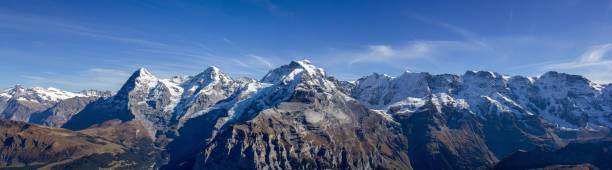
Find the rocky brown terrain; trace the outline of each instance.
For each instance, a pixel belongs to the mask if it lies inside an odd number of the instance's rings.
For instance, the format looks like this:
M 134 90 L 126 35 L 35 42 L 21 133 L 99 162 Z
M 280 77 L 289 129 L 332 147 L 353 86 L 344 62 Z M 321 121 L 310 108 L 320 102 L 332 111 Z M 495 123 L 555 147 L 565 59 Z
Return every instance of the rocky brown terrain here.
M 0 148 L 0 168 L 23 169 L 77 169 L 100 168 L 144 168 L 155 167 L 157 159 L 161 159 L 155 156 L 159 151 L 153 147 L 152 142 L 147 140 L 146 135 L 140 135 L 136 133 L 137 129 L 137 125 L 130 123 L 121 123 L 118 120 L 110 121 L 98 127 L 91 128 L 84 131 L 72 131 L 65 129 L 49 127 L 9 120 L 4 119 L 0 119 L 0 140 L 3 144 Z
M 516 152 L 505 158 L 493 166 L 493 169 L 582 169 L 612 169 L 612 163 L 609 158 L 612 158 L 612 140 L 608 139 L 606 140 L 584 141 L 571 143 L 561 149 L 553 150 L 542 148 L 538 148 L 529 151 L 521 150 Z

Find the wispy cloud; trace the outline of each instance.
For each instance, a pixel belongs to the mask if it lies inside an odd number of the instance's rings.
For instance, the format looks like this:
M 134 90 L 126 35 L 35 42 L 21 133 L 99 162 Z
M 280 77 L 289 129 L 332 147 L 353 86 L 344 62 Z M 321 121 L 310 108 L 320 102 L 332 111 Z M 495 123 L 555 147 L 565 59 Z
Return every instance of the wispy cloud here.
M 266 59 L 260 56 L 252 54 L 248 54 L 250 55 L 246 55 L 248 56 L 255 59 L 255 60 L 259 62 L 267 67 L 272 68 L 273 66 L 273 64 Z
M 169 45 L 163 43 L 151 41 L 149 40 L 136 38 L 128 37 L 115 36 L 102 33 L 89 32 L 85 32 L 79 31 L 77 32 L 73 30 L 72 32 L 77 34 L 91 37 L 96 38 L 111 40 L 127 43 L 136 44 L 149 47 L 164 47 Z
M 21 77 L 28 79 L 38 81 L 45 80 L 47 79 L 39 76 L 23 75 Z
M 92 68 L 88 70 L 89 72 L 105 74 L 109 75 L 122 76 L 130 76 L 130 74 L 126 72 L 120 70 L 108 69 L 96 68 Z
M 65 22 L 36 16 L 28 16 L 11 13 L 7 11 L 0 11 L 0 19 L 2 22 L 0 24 L 1 25 L 14 28 L 23 29 L 34 29 L 30 26 L 34 25 L 41 26 L 41 25 L 48 26 L 55 28 L 60 28 L 73 30 L 90 31 L 95 31 L 91 29 L 83 26 L 74 24 L 70 24 Z
M 34 84 L 36 86 L 41 86 L 42 88 L 42 84 L 50 84 L 54 86 L 68 86 L 73 87 L 85 85 L 91 85 L 93 88 L 100 87 L 95 85 L 101 85 L 101 84 L 90 82 L 78 82 L 74 80 L 62 80 L 53 78 L 49 78 L 37 76 L 27 75 L 23 75 L 20 77 L 22 77 L 29 81 L 30 84 Z
M 178 56 L 189 57 L 188 59 L 190 60 L 197 59 L 195 60 L 200 60 L 204 59 L 205 60 L 209 60 L 217 57 L 213 54 L 208 52 L 192 52 L 188 50 L 182 49 L 174 49 L 169 48 L 165 49 L 136 49 L 139 51 L 161 54 L 166 54 Z
M 607 10 L 606 11 L 606 15 L 609 14 L 610 11 L 612 11 L 612 1 L 611 1 L 608 6 Z
M 232 59 L 233 62 L 240 66 L 245 67 L 250 67 L 248 65 L 241 61 L 237 59 Z
M 234 43 L 234 42 L 230 40 L 225 37 L 223 37 L 222 40 L 227 43 L 231 45 L 235 44 Z
M 58 86 L 63 87 L 67 90 L 72 90 L 77 91 L 85 89 L 102 89 L 117 90 L 124 82 L 128 78 L 130 74 L 121 70 L 109 69 L 95 68 L 91 68 L 86 70 L 78 71 L 73 74 L 62 74 L 56 73 L 52 74 L 42 73 L 44 75 L 21 75 L 22 79 L 23 78 L 30 84 L 38 86 Z
M 547 70 L 551 70 L 568 71 L 573 73 L 586 75 L 586 76 L 594 81 L 602 83 L 607 83 L 612 82 L 612 59 L 607 59 L 603 58 L 612 50 L 612 43 L 608 43 L 589 47 L 583 54 L 573 61 L 565 62 L 560 62 L 549 64 L 542 66 L 542 69 Z
M 603 45 L 592 46 L 575 61 L 545 65 L 544 68 L 547 69 L 569 69 L 589 67 L 596 66 L 612 66 L 612 60 L 604 60 L 603 58 L 605 54 L 612 50 L 612 44 L 601 44 Z
M 439 26 L 448 30 L 462 37 L 468 41 L 469 41 L 483 47 L 489 47 L 488 43 L 487 43 L 479 36 L 475 33 L 464 28 L 456 25 L 441 21 L 426 17 L 418 15 L 409 15 L 413 18 L 423 22 Z
M 294 14 L 291 12 L 284 9 L 280 9 L 282 8 L 278 5 L 269 0 L 252 0 L 252 2 L 264 8 L 272 14 L 285 17 L 292 17 Z
M 395 65 L 402 68 L 406 63 L 418 60 L 419 63 L 434 61 L 441 57 L 446 57 L 455 53 L 461 53 L 479 51 L 482 53 L 483 47 L 472 43 L 461 41 L 411 41 L 406 44 L 401 46 L 379 45 L 369 45 L 366 49 L 359 51 L 347 53 L 335 54 L 338 55 L 353 56 L 348 59 L 350 65 L 358 63 L 378 63 L 390 65 Z M 346 59 L 345 61 L 338 61 L 346 63 Z
M 143 36 L 137 36 L 145 34 L 127 34 L 133 32 L 129 27 L 121 27 L 111 30 L 105 30 L 101 28 L 108 28 L 109 26 L 94 25 L 81 22 L 73 22 L 44 16 L 30 15 L 9 11 L 2 11 L 0 8 L 0 27 L 9 27 L 13 29 L 25 31 L 38 32 L 42 31 L 46 32 L 59 33 L 77 36 L 95 41 L 107 41 L 119 43 L 124 43 L 129 46 L 133 50 L 117 51 L 126 57 L 119 58 L 114 61 L 103 61 L 107 64 L 110 63 L 116 67 L 127 67 L 131 68 L 128 63 L 136 63 L 134 67 L 146 67 L 157 71 L 160 75 L 167 76 L 172 76 L 178 73 L 182 73 L 196 71 L 200 71 L 211 65 L 223 65 L 232 62 L 223 57 L 217 55 L 215 51 L 200 42 L 188 42 L 184 43 L 173 41 L 155 41 L 151 38 Z M 98 68 L 93 68 L 77 74 L 84 74 L 91 75 L 90 79 L 96 79 L 96 82 L 102 79 L 109 80 L 116 83 L 123 81 L 130 74 L 118 70 L 114 70 Z M 234 42 L 229 39 L 222 36 L 222 41 L 230 44 Z M 100 57 L 99 60 L 113 60 L 105 57 Z M 100 83 L 93 86 L 107 88 L 111 86 L 100 86 Z M 45 83 L 59 83 L 46 79 Z M 270 67 L 270 62 L 263 62 L 266 66 Z M 138 60 L 134 58 L 146 58 L 146 60 Z M 66 79 L 57 75 L 57 79 Z M 185 41 L 189 41 L 188 37 Z
M 431 44 L 424 42 L 414 42 L 406 46 L 395 49 L 388 45 L 372 45 L 368 46 L 368 49 L 361 54 L 357 54 L 355 58 L 350 61 L 350 64 L 365 62 L 387 62 L 399 59 L 406 59 L 423 58 L 427 56 L 431 49 Z
M 134 44 L 151 47 L 158 47 L 167 46 L 166 44 L 145 39 L 139 38 L 122 36 L 112 35 L 108 33 L 85 26 L 80 24 L 39 16 L 26 15 L 22 15 L 5 11 L 0 11 L 0 26 L 8 27 L 16 29 L 28 30 L 32 30 L 37 31 L 35 28 L 45 27 L 44 31 L 49 31 L 64 32 L 99 39 L 113 40 L 114 41 Z

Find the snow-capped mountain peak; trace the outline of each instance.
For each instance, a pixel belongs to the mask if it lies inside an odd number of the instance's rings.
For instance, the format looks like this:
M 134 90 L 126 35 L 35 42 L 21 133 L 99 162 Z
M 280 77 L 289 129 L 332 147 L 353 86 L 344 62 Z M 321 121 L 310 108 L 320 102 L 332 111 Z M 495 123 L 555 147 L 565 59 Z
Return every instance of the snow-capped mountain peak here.
M 134 75 L 137 75 L 136 81 L 137 85 L 140 85 L 148 87 L 152 87 L 156 85 L 159 79 L 146 69 L 145 68 L 141 68 L 135 72 Z
M 79 92 L 70 92 L 51 87 L 47 88 L 36 86 L 29 88 L 25 88 L 20 85 L 16 85 L 10 88 L 0 90 L 0 117 L 15 120 L 26 121 L 30 120 L 31 116 L 38 113 L 54 107 L 62 102 L 70 100 L 68 105 L 76 107 L 81 103 L 75 101 L 89 101 L 99 97 L 108 97 L 113 94 L 109 91 L 99 91 L 91 90 Z M 39 116 L 42 114 L 38 114 L 36 119 L 32 121 L 42 120 L 44 116 Z M 72 115 L 60 113 L 57 115 L 66 115 L 70 116 Z M 41 121 L 36 123 L 42 123 Z M 77 103 L 70 103 L 75 102 Z
M 91 90 L 90 91 L 74 92 L 64 91 L 53 87 L 45 88 L 36 86 L 29 88 L 25 88 L 20 85 L 16 85 L 10 88 L 0 90 L 0 98 L 7 100 L 13 98 L 20 101 L 27 101 L 41 103 L 54 102 L 58 102 L 58 101 L 76 97 L 82 97 L 101 96 L 105 95 L 104 92 Z
M 12 87 L 4 89 L 0 89 L 0 98 L 5 98 L 6 100 L 10 99 L 14 95 L 15 91 L 17 91 L 18 88 L 22 88 L 20 84 L 16 85 Z
M 193 84 L 203 85 L 207 85 L 213 82 L 218 81 L 227 82 L 231 81 L 232 78 L 220 71 L 221 70 L 214 66 L 211 66 L 203 71 L 203 72 L 191 78 L 187 84 L 186 82 L 186 85 Z
M 307 75 L 312 78 L 323 78 L 327 76 L 322 68 L 318 68 L 311 64 L 309 60 L 301 60 L 299 61 L 293 61 L 287 65 L 284 65 L 271 71 L 265 75 L 261 82 L 266 83 L 274 84 L 281 83 L 287 84 L 292 81 L 297 80 L 298 82 L 301 81 L 303 75 Z
M 136 73 L 140 76 L 154 76 L 150 71 L 145 68 L 142 67 L 138 69 L 135 73 Z
M 294 63 L 296 63 L 300 65 L 301 67 L 305 69 L 306 73 L 314 77 L 325 77 L 326 75 L 325 71 L 321 68 L 317 68 L 316 66 L 312 65 L 310 61 L 306 59 L 302 60 L 296 61 L 291 62 Z
M 159 79 L 146 69 L 144 68 L 140 68 L 134 72 L 127 81 L 118 92 L 120 94 L 125 94 L 135 89 L 140 89 L 144 91 L 147 91 L 156 86 L 159 80 Z

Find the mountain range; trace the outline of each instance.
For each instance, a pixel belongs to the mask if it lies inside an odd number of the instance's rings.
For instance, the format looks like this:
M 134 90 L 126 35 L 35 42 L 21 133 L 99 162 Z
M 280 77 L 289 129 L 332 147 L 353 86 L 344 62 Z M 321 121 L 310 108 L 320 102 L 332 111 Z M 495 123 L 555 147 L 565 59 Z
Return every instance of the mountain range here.
M 548 150 L 552 153 L 573 154 L 562 149 L 586 141 L 611 138 L 612 116 L 612 84 L 596 84 L 581 76 L 555 72 L 548 72 L 536 77 L 509 76 L 487 71 L 468 71 L 461 75 L 406 72 L 396 77 L 375 73 L 353 81 L 338 80 L 305 60 L 292 62 L 270 71 L 260 80 L 248 78 L 232 78 L 213 66 L 194 76 L 177 76 L 166 79 L 157 77 L 144 68 L 136 70 L 117 92 L 89 90 L 78 92 L 68 92 L 53 88 L 24 88 L 18 85 L 0 91 L 0 117 L 16 121 L 3 120 L 0 130 L 6 131 L 0 159 L 0 167 L 38 168 L 44 165 L 52 165 L 56 168 L 101 167 L 119 167 L 159 169 L 474 169 L 502 169 L 509 167 L 539 168 L 565 164 L 609 167 L 609 165 L 583 161 L 555 162 L 520 166 L 524 150 Z M 75 143 L 76 152 L 66 152 L 62 149 L 50 150 L 48 155 L 62 153 L 66 159 L 56 160 L 24 154 L 34 149 L 42 150 L 63 142 Z M 40 141 L 30 128 L 38 128 L 54 132 L 45 138 L 46 145 L 34 144 Z M 106 144 L 114 149 L 96 152 L 87 150 L 85 146 L 97 147 Z M 125 161 L 108 158 L 105 154 L 124 155 Z M 601 147 L 572 147 L 587 150 Z M 22 143 L 11 142 L 18 138 Z

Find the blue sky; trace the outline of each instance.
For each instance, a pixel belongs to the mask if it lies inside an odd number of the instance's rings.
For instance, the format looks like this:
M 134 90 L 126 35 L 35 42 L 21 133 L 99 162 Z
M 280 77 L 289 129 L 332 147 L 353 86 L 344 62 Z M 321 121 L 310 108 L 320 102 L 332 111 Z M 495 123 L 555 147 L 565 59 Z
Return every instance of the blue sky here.
M 612 13 L 612 1 L 583 0 L 517 1 L 338 1 L 285 1 L 263 0 L 219 1 L 195 1 L 58 1 L 2 0 L 0 6 L 0 88 L 14 85 L 54 87 L 75 91 L 89 88 L 111 90 L 117 90 L 133 71 L 142 66 L 162 78 L 178 75 L 194 75 L 213 65 L 234 77 L 250 77 L 258 79 L 271 69 L 294 60 L 307 59 L 341 80 L 353 80 L 373 72 L 399 76 L 403 71 L 462 74 L 467 70 L 488 70 L 510 75 L 536 76 L 551 70 L 583 75 L 596 82 L 607 83 L 612 81 Z

